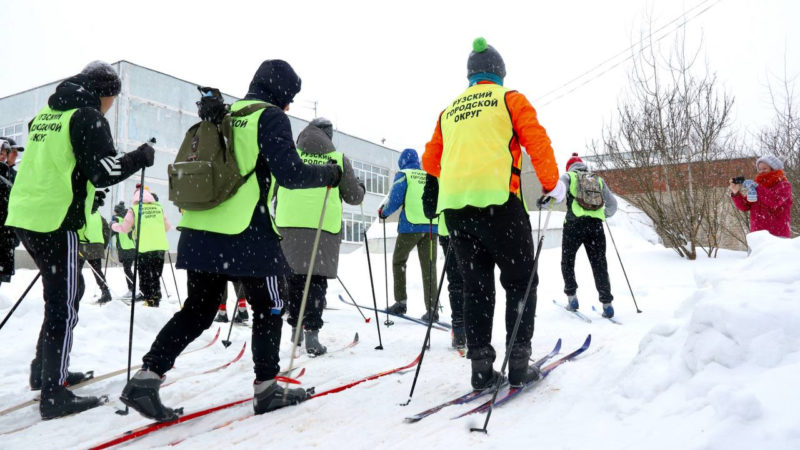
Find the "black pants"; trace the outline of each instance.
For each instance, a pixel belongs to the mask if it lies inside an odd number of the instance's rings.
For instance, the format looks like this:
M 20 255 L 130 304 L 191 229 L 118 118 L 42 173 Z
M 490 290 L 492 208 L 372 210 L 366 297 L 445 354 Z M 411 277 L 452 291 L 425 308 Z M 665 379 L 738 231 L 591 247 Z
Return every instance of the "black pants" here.
M 448 284 L 448 288 L 452 325 L 454 330 L 464 330 L 464 310 L 463 287 L 463 280 L 455 253 L 452 249 L 445 267 Z M 451 245 L 449 236 L 440 236 L 439 241 L 443 251 L 447 255 L 448 249 Z
M 450 234 L 450 243 L 454 249 L 463 280 L 464 317 L 468 347 L 468 357 L 495 355 L 491 342 L 495 300 L 494 267 L 499 267 L 501 284 L 506 292 L 506 345 L 509 341 L 517 318 L 518 305 L 523 298 L 533 269 L 533 243 L 530 222 L 520 200 L 512 195 L 504 205 L 483 208 L 467 207 L 456 211 L 446 210 L 445 214 Z M 534 277 L 530 293 L 525 300 L 520 327 L 511 351 L 530 351 L 533 332 L 538 277 Z
M 164 251 L 152 251 L 139 254 L 139 286 L 145 299 L 161 300 L 161 277 L 164 265 Z
M 575 295 L 578 287 L 575 275 L 575 260 L 578 249 L 583 245 L 587 253 L 594 277 L 595 285 L 599 295 L 599 299 L 603 304 L 613 301 L 607 267 L 606 253 L 606 243 L 602 220 L 594 218 L 584 217 L 568 221 L 564 224 L 562 240 L 562 255 L 561 268 L 565 286 L 564 291 L 567 295 Z
M 9 227 L 0 226 L 0 282 L 10 282 L 11 276 L 15 273 L 14 258 L 14 251 L 19 242 L 13 229 Z
M 227 286 L 227 282 L 235 280 L 242 283 L 246 297 L 253 310 L 252 351 L 256 379 L 260 381 L 274 378 L 279 373 L 279 349 L 282 321 L 280 313 L 283 303 L 280 297 L 277 277 L 253 278 L 246 277 L 234 278 L 225 275 L 192 271 L 188 271 L 187 276 L 188 297 L 183 308 L 174 315 L 160 331 L 147 354 L 143 358 L 144 367 L 162 375 L 171 369 L 177 356 L 206 329 L 210 327 L 218 309 L 220 297 Z
M 48 233 L 39 233 L 20 229 L 16 229 L 17 235 L 34 261 L 41 274 L 43 286 L 44 310 L 44 318 L 37 343 L 36 354 L 31 366 L 32 376 L 40 370 L 42 383 L 43 395 L 50 393 L 53 389 L 66 383 L 69 358 L 73 340 L 73 330 L 78 321 L 79 300 L 83 294 L 84 286 L 78 263 L 78 242 L 77 233 L 73 231 L 56 231 Z
M 327 277 L 316 275 L 312 275 L 310 283 L 308 296 L 302 322 L 304 330 L 320 330 L 323 325 L 322 315 L 325 302 L 327 287 Z M 289 317 L 287 321 L 293 327 L 297 326 L 306 278 L 306 274 L 294 274 L 286 277 L 287 287 L 287 304 L 289 312 Z
M 121 259 L 121 263 L 123 267 L 124 272 L 126 276 L 126 283 L 129 291 L 133 291 L 133 269 L 134 259 Z

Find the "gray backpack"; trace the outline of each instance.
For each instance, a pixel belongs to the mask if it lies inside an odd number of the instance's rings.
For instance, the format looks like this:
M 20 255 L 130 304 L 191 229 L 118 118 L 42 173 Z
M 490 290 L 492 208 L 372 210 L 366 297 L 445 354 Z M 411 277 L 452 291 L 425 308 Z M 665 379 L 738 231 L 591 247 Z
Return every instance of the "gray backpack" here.
M 582 208 L 586 210 L 592 211 L 601 209 L 604 205 L 602 193 L 603 188 L 599 176 L 591 172 L 576 171 L 577 185 L 575 199 Z

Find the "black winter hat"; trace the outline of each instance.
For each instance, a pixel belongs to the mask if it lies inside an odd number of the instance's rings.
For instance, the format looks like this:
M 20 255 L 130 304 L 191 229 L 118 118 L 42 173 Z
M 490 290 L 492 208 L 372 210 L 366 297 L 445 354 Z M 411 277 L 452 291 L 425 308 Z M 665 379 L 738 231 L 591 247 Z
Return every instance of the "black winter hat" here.
M 333 129 L 332 122 L 326 118 L 322 117 L 313 119 L 310 123 L 310 125 L 314 126 L 320 129 L 331 139 L 333 135 Z
M 117 96 L 121 90 L 121 81 L 118 75 L 112 66 L 102 61 L 97 60 L 90 63 L 79 73 L 85 77 L 88 85 L 84 86 L 101 97 Z
M 120 201 L 114 208 L 114 213 L 120 216 L 125 216 L 127 212 L 127 207 L 126 207 L 124 202 Z
M 468 72 L 467 77 L 480 73 L 491 73 L 503 78 L 506 76 L 506 70 L 504 62 L 500 54 L 495 48 L 488 44 L 482 36 L 473 40 L 473 50 L 469 56 L 467 66 Z
M 282 108 L 292 102 L 295 96 L 301 89 L 301 79 L 287 61 L 277 60 L 265 60 L 257 70 L 250 84 L 248 93 Z

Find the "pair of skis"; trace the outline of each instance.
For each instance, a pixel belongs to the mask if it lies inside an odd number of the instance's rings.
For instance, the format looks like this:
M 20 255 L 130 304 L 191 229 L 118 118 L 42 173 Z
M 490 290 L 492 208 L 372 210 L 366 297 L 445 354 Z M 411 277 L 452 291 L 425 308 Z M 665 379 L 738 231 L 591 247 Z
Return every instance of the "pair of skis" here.
M 344 303 L 361 309 L 365 309 L 369 311 L 376 311 L 382 314 L 387 314 L 394 317 L 403 319 L 428 327 L 428 322 L 423 320 L 405 315 L 392 313 L 380 308 L 376 309 L 370 306 L 360 305 L 345 299 L 339 294 L 339 299 Z M 453 328 L 451 324 L 439 321 L 433 323 L 432 328 L 443 331 L 449 331 Z
M 560 350 L 562 341 L 559 339 L 552 351 L 537 361 L 532 365 L 540 369 L 541 375 L 540 379 L 520 387 L 509 388 L 506 380 L 500 387 L 503 391 L 498 396 L 493 405 L 495 407 L 499 406 L 511 400 L 526 388 L 536 383 L 547 376 L 556 368 L 566 362 L 568 362 L 587 350 L 591 343 L 591 335 L 588 335 L 582 346 L 569 354 L 543 367 L 544 364 L 557 354 Z M 421 412 L 405 418 L 405 421 L 409 423 L 415 423 L 449 406 L 469 403 L 479 398 L 492 394 L 492 388 L 479 391 L 473 391 L 451 400 L 447 401 Z M 492 406 L 491 399 L 474 408 L 452 418 L 455 419 L 460 418 L 474 413 L 485 412 Z
M 570 309 L 565 305 L 553 299 L 553 303 L 568 312 L 572 313 L 574 316 L 587 323 L 592 323 L 591 319 L 579 311 Z M 602 318 L 606 319 L 613 323 L 619 325 L 623 325 L 616 318 L 603 316 L 601 311 L 599 311 L 593 304 L 592 310 Z

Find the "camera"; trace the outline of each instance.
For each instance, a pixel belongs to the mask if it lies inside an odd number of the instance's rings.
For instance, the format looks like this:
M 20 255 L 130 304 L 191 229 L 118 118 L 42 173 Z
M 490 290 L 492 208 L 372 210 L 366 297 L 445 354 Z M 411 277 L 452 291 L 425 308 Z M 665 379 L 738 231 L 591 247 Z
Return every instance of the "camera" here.
M 737 176 L 732 179 L 732 183 L 735 184 L 740 185 L 745 181 L 745 177 L 743 176 Z

